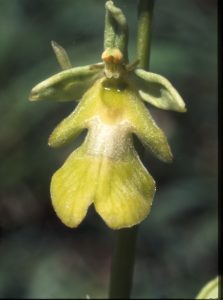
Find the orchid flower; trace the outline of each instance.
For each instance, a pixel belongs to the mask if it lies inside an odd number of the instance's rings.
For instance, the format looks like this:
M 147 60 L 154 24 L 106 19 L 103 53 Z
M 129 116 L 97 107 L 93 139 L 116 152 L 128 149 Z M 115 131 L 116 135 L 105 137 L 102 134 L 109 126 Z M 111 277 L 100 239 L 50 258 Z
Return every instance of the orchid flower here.
M 182 112 L 186 111 L 184 101 L 168 80 L 160 75 L 137 68 L 137 63 L 129 64 L 127 51 L 128 31 L 126 19 L 121 10 L 115 6 L 112 1 L 106 1 L 105 35 L 104 50 L 101 57 L 102 61 L 91 65 L 76 67 L 72 67 L 68 56 L 65 50 L 55 42 L 51 43 L 59 63 L 63 70 L 35 86 L 31 91 L 30 100 L 40 100 L 79 101 L 73 112 L 56 127 L 49 138 L 49 147 L 60 147 L 76 139 L 83 130 L 87 128 L 87 134 L 83 144 L 72 153 L 61 167 L 55 173 L 52 178 L 50 187 L 52 202 L 55 212 L 64 224 L 72 228 L 78 226 L 86 216 L 89 206 L 93 203 L 97 212 L 108 226 L 113 229 L 118 229 L 132 226 L 139 223 L 146 218 L 150 211 L 156 188 L 154 179 L 143 165 L 133 145 L 133 135 L 137 136 L 144 145 L 159 159 L 165 162 L 172 162 L 172 154 L 164 132 L 159 128 L 146 107 L 144 101 L 149 103 L 160 109 L 171 110 Z

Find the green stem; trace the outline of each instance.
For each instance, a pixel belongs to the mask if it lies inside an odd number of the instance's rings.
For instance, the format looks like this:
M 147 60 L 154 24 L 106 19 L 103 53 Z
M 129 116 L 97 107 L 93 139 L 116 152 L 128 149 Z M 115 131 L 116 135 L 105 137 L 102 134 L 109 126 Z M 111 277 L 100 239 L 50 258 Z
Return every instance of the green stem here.
M 135 252 L 138 228 L 138 226 L 133 226 L 135 227 L 124 229 L 118 230 L 116 238 L 115 246 L 112 263 L 109 292 L 109 299 L 129 299 L 131 293 L 133 274 L 134 270 Z M 139 0 L 138 9 L 138 23 L 137 46 L 137 56 L 140 61 L 139 64 L 140 68 L 148 69 L 149 65 L 150 50 L 151 42 L 151 27 L 153 11 L 154 4 L 155 0 Z
M 138 22 L 137 43 L 137 57 L 140 61 L 138 66 L 144 69 L 149 69 L 150 52 L 151 46 L 151 30 L 153 11 L 155 0 L 140 0 L 138 6 Z
M 135 250 L 138 226 L 131 227 L 133 228 L 122 229 L 117 232 L 113 257 L 110 282 L 109 299 L 129 299 L 130 297 L 131 290 L 134 265 L 135 254 Z

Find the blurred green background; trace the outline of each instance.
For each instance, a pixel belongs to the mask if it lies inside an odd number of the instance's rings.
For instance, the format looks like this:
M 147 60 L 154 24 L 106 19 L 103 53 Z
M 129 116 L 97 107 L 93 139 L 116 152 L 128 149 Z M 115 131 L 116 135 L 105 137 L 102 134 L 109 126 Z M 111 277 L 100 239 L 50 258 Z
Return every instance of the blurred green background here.
M 63 162 L 69 153 L 83 141 L 83 136 L 70 146 L 57 150 L 48 148 L 47 139 L 54 127 L 58 123 L 73 110 L 74 103 L 39 102 L 35 103 L 28 102 L 28 95 L 34 85 L 60 70 L 50 46 L 50 41 L 54 40 L 63 45 L 68 52 L 75 66 L 98 62 L 103 48 L 104 12 L 104 0 L 50 0 L 0 0 L 0 120 L 1 124 L 0 141 L 0 222 L 1 228 L 0 251 L 0 298 L 86 298 L 86 294 L 93 298 L 102 298 L 107 296 L 110 263 L 114 239 L 114 232 L 107 228 L 92 208 L 79 228 L 72 230 L 64 226 L 55 215 L 50 203 L 49 190 L 51 175 Z M 147 151 L 142 155 L 144 163 L 157 182 L 157 190 L 151 214 L 140 226 L 137 248 L 137 254 L 133 290 L 133 297 L 153 299 L 165 298 L 174 299 L 192 299 L 206 282 L 217 274 L 218 225 L 217 220 L 217 39 L 217 5 L 215 0 L 156 0 L 153 23 L 151 62 L 151 71 L 167 77 L 182 95 L 187 105 L 188 110 L 186 114 L 164 111 L 148 106 L 154 118 L 167 135 L 174 155 L 174 162 L 169 166 L 153 158 Z M 129 48 L 131 61 L 136 59 L 135 49 L 137 16 L 136 1 L 116 0 L 115 3 L 123 9 L 128 19 L 130 31 L 130 43 Z

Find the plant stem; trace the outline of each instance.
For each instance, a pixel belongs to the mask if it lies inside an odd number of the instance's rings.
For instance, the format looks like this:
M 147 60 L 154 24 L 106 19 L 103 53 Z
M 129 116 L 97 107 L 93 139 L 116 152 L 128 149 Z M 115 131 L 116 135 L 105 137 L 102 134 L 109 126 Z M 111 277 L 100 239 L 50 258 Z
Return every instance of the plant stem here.
M 133 226 L 135 227 L 124 229 L 118 230 L 115 243 L 115 247 L 112 262 L 112 263 L 109 292 L 109 299 L 129 299 L 131 291 L 134 267 L 135 255 L 136 242 L 137 238 L 138 226 Z M 140 61 L 139 64 L 140 68 L 148 69 L 149 65 L 150 52 L 151 40 L 151 29 L 153 10 L 155 0 L 139 0 L 138 9 L 138 22 L 137 45 L 137 56 Z
M 137 43 L 137 57 L 140 61 L 138 66 L 144 69 L 149 69 L 150 56 L 151 42 L 151 30 L 153 11 L 155 0 L 140 0 L 138 6 L 138 22 Z
M 135 227 L 125 229 L 121 229 L 117 232 L 113 257 L 110 282 L 109 299 L 129 299 L 130 297 L 131 290 L 134 265 L 135 254 L 135 250 L 137 234 L 138 226 L 133 226 Z

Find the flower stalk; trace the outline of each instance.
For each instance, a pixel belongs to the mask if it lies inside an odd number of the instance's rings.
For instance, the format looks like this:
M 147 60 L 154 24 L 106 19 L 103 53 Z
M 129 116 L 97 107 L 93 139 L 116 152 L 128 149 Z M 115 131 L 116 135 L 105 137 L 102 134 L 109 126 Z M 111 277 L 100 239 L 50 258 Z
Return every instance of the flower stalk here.
M 153 11 L 155 0 L 140 0 L 138 4 L 138 15 L 137 46 L 137 57 L 139 60 L 139 67 L 140 67 L 145 70 L 149 70 L 150 55 L 151 45 L 151 29 L 152 23 Z
M 109 299 L 129 299 L 130 297 L 132 286 L 133 277 L 134 269 L 135 256 L 136 244 L 137 238 L 138 226 L 133 226 L 135 227 L 125 229 L 121 229 L 115 233 L 115 244 L 114 251 L 112 259 L 112 263 L 110 279 L 109 294 Z

